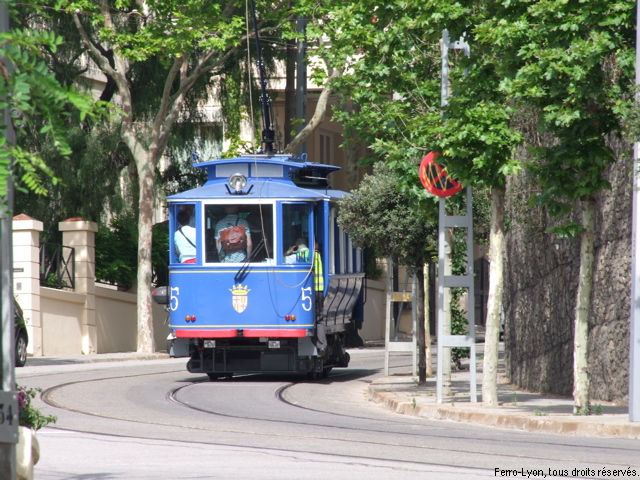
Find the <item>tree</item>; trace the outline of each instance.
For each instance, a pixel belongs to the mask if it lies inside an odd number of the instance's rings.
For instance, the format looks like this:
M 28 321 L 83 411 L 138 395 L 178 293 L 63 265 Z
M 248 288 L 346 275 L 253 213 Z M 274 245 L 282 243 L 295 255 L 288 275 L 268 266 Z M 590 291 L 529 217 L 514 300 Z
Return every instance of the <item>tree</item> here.
M 246 2 L 239 0 L 217 1 L 193 0 L 178 2 L 163 0 L 154 2 L 128 0 L 120 1 L 59 0 L 55 7 L 72 18 L 80 39 L 90 58 L 105 75 L 117 96 L 121 139 L 135 162 L 138 185 L 138 261 L 137 284 L 138 352 L 153 351 L 150 283 L 151 279 L 151 217 L 155 195 L 154 186 L 159 160 L 166 151 L 173 129 L 184 119 L 188 104 L 200 87 L 211 87 L 214 79 L 222 85 L 223 97 L 234 103 L 233 116 L 240 118 L 238 96 L 224 95 L 225 86 L 235 88 L 240 85 L 233 76 L 223 77 L 233 82 L 222 81 L 220 76 L 243 64 L 242 54 L 248 37 L 254 34 L 245 31 Z M 260 13 L 259 28 L 262 33 L 291 29 L 291 23 L 284 3 L 262 0 L 255 9 Z M 234 147 L 239 147 L 235 138 Z
M 482 398 L 484 403 L 494 406 L 498 405 L 497 384 L 499 333 L 503 300 L 504 228 L 505 185 L 507 176 L 516 172 L 519 166 L 515 158 L 515 147 L 522 141 L 522 137 L 515 129 L 511 120 L 516 111 L 506 95 L 500 91 L 500 71 L 494 67 L 502 54 L 481 36 L 485 13 L 480 6 L 475 14 L 471 17 L 478 25 L 469 24 L 469 41 L 473 47 L 473 53 L 469 61 L 463 60 L 453 69 L 452 84 L 455 94 L 449 100 L 436 142 L 449 173 L 467 186 L 490 189 L 489 268 L 489 294 L 488 299 L 483 364 Z
M 505 177 L 518 168 L 514 150 L 527 134 L 526 115 L 537 117 L 537 131 L 547 135 L 551 142 L 529 151 L 528 169 L 535 174 L 541 191 L 534 201 L 546 207 L 552 215 L 565 216 L 577 200 L 584 215 L 580 223 L 565 222 L 555 233 L 566 235 L 581 235 L 581 278 L 576 300 L 574 371 L 576 411 L 588 411 L 588 378 L 586 370 L 587 331 L 593 256 L 593 196 L 607 185 L 602 175 L 612 158 L 604 136 L 619 129 L 618 101 L 628 95 L 633 54 L 632 43 L 634 5 L 626 1 L 577 3 L 548 1 L 484 2 L 431 2 L 420 4 L 398 0 L 381 5 L 376 2 L 325 2 L 332 24 L 322 24 L 322 34 L 329 36 L 332 48 L 324 53 L 330 67 L 348 66 L 350 72 L 333 83 L 336 91 L 349 93 L 359 108 L 339 114 L 340 119 L 388 163 L 402 156 L 407 160 L 423 149 L 440 151 L 449 172 L 467 185 L 492 188 L 491 267 L 483 389 L 483 400 L 491 405 L 497 403 L 496 376 L 498 327 L 501 298 L 502 219 Z M 448 107 L 439 109 L 439 70 L 437 42 L 444 27 L 458 35 L 465 31 L 473 52 L 470 60 L 454 59 L 451 78 L 452 94 Z
M 415 206 L 415 200 L 408 191 L 399 188 L 400 180 L 398 174 L 381 164 L 375 167 L 373 174 L 364 177 L 359 187 L 352 192 L 353 196 L 344 197 L 339 204 L 339 224 L 348 232 L 355 244 L 362 248 L 371 249 L 378 257 L 391 257 L 408 266 L 417 278 L 416 298 L 418 331 L 417 336 L 419 357 L 418 364 L 419 384 L 426 385 L 425 333 L 424 328 L 425 315 L 424 308 L 424 276 L 423 265 L 431 261 L 435 250 L 437 232 L 437 228 L 432 219 L 435 214 L 436 204 L 431 201 L 431 209 Z
M 335 91 L 347 97 L 358 107 L 337 112 L 336 117 L 377 155 L 375 161 L 382 161 L 399 173 L 400 190 L 406 190 L 414 200 L 427 197 L 417 179 L 417 164 L 427 151 L 439 151 L 449 170 L 467 186 L 492 189 L 492 202 L 490 298 L 483 384 L 483 399 L 490 404 L 497 404 L 497 358 L 501 304 L 502 278 L 504 186 L 506 176 L 517 168 L 513 155 L 514 146 L 520 141 L 520 136 L 508 125 L 512 111 L 504 93 L 499 91 L 499 78 L 491 64 L 499 59 L 499 52 L 493 51 L 486 45 L 476 51 L 474 27 L 486 14 L 486 5 L 444 2 L 386 2 L 361 1 L 357 2 L 324 2 L 331 20 L 315 33 L 328 37 L 332 48 L 324 52 L 328 67 L 348 72 L 333 82 Z M 452 63 L 452 97 L 447 109 L 441 110 L 441 82 L 440 39 L 444 28 L 460 33 L 467 31 L 474 53 L 468 63 L 456 58 Z M 471 70 L 465 79 L 462 73 L 465 67 Z M 435 216 L 426 217 L 435 222 Z
M 551 231 L 560 236 L 580 236 L 580 270 L 574 321 L 574 410 L 578 413 L 590 413 L 587 353 L 594 255 L 595 195 L 608 186 L 603 174 L 614 158 L 606 142 L 606 135 L 620 131 L 619 103 L 624 97 L 632 98 L 631 91 L 633 68 L 633 41 L 635 5 L 624 1 L 596 1 L 585 4 L 566 2 L 541 1 L 533 3 L 521 2 L 507 8 L 497 7 L 494 16 L 488 19 L 482 27 L 482 37 L 503 51 L 501 90 L 520 105 L 537 114 L 537 130 L 549 137 L 551 141 L 532 150 L 528 169 L 535 175 L 540 191 L 533 199 L 534 203 L 545 206 L 553 217 L 565 218 L 577 202 L 582 214 L 581 222 L 565 221 Z
M 44 119 L 34 118 L 27 134 L 23 136 L 23 146 L 30 151 L 38 151 L 45 164 L 52 168 L 53 179 L 43 178 L 47 196 L 32 195 L 26 190 L 17 190 L 15 201 L 17 211 L 28 213 L 44 223 L 44 241 L 56 241 L 58 221 L 77 216 L 100 223 L 104 218 L 126 214 L 137 215 L 137 178 L 129 151 L 121 140 L 119 121 L 95 121 L 89 118 L 81 120 L 75 116 L 67 116 L 63 121 L 71 154 L 63 162 L 46 135 L 39 132 Z M 40 45 L 39 52 L 57 80 L 65 87 L 71 86 L 90 91 L 103 101 L 113 100 L 116 90 L 114 81 L 108 77 L 103 84 L 93 81 L 95 74 L 71 17 L 52 9 L 38 9 L 34 2 L 18 4 L 12 11 L 11 21 L 13 25 L 27 29 L 34 25 L 43 30 L 54 32 L 65 40 L 54 49 Z M 157 183 L 167 192 L 194 187 L 203 176 L 193 172 L 190 153 L 197 151 L 203 160 L 209 157 L 208 139 L 200 143 L 198 128 L 202 120 L 197 103 L 205 94 L 202 81 L 188 98 L 182 112 L 180 121 L 172 131 L 165 155 L 170 161 L 169 168 L 164 169 Z M 130 76 L 138 106 L 154 101 L 163 93 L 154 79 L 164 76 L 166 70 L 159 62 L 151 61 L 133 65 Z M 214 140 L 222 137 L 222 128 L 207 128 L 207 136 Z M 235 102 L 243 101 L 237 92 L 222 88 L 224 105 L 225 96 L 233 96 Z M 226 115 L 232 121 L 236 116 Z
M 209 1 L 193 0 L 181 2 L 165 1 L 152 2 L 138 1 L 82 1 L 60 0 L 55 6 L 71 16 L 84 46 L 92 60 L 114 85 L 118 95 L 122 140 L 133 157 L 138 179 L 138 262 L 137 286 L 138 351 L 148 352 L 153 350 L 150 285 L 151 281 L 151 241 L 152 213 L 155 195 L 154 184 L 159 160 L 166 148 L 173 128 L 185 107 L 185 101 L 200 81 L 221 72 L 243 44 L 245 37 L 244 1 Z M 162 67 L 163 75 L 147 79 L 160 85 L 162 93 L 153 99 L 145 98 L 141 90 L 134 90 L 133 76 L 142 74 L 136 67 L 146 65 L 153 62 Z M 265 13 L 273 10 L 264 8 Z

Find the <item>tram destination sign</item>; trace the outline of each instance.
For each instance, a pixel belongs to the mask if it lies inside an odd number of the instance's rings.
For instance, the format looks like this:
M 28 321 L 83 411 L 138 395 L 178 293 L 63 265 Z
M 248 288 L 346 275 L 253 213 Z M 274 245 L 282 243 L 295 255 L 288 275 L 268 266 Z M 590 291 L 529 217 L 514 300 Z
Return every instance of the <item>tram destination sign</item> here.
M 435 152 L 429 152 L 422 160 L 419 169 L 419 177 L 425 189 L 429 192 L 439 197 L 448 197 L 457 194 L 462 188 L 462 184 L 456 180 L 449 177 L 445 168 L 441 165 L 435 162 L 436 158 L 440 153 Z

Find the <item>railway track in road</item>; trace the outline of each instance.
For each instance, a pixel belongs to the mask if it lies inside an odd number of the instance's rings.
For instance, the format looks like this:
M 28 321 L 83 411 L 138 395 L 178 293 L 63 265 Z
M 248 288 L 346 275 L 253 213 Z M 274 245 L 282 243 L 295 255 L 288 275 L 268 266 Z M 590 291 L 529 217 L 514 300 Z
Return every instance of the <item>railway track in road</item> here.
M 568 465 L 581 466 L 618 467 L 622 458 L 630 460 L 639 456 L 636 444 L 614 441 L 610 446 L 594 440 L 555 436 L 542 436 L 475 428 L 447 422 L 434 422 L 392 414 L 376 407 L 377 414 L 359 414 L 352 411 L 336 411 L 337 401 L 325 407 L 316 402 L 306 401 L 309 389 L 326 391 L 327 396 L 334 389 L 347 388 L 350 381 L 361 379 L 371 371 L 348 370 L 333 373 L 329 379 L 315 382 L 293 382 L 266 376 L 246 376 L 227 381 L 211 382 L 205 377 L 188 380 L 179 379 L 181 385 L 176 385 L 176 375 L 185 372 L 181 370 L 106 374 L 99 378 L 80 378 L 47 387 L 42 394 L 43 402 L 56 409 L 73 414 L 90 416 L 104 421 L 131 422 L 145 426 L 145 430 L 174 431 L 167 440 L 188 442 L 191 436 L 198 443 L 279 451 L 284 450 L 317 454 L 324 453 L 355 458 L 365 461 L 369 458 L 424 466 L 462 467 L 484 471 L 492 465 L 501 466 L 543 465 L 559 469 Z M 90 400 L 112 394 L 116 403 L 130 394 L 130 389 L 154 384 L 159 398 L 140 397 L 139 411 L 120 411 Z M 76 399 L 82 390 L 96 393 L 84 404 Z M 52 427 L 94 433 L 90 427 L 86 429 L 70 428 L 62 424 Z M 159 438 L 154 436 L 136 435 L 136 438 Z M 170 377 L 156 380 L 161 374 Z

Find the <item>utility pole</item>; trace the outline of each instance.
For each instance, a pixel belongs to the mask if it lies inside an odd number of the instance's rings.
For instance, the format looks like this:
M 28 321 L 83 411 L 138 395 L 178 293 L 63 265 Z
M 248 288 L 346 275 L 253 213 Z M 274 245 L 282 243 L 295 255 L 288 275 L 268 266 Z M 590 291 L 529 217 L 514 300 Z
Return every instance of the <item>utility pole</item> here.
M 14 353 L 14 342 L 12 270 L 12 224 L 13 194 L 11 174 L 7 180 L 6 198 L 0 200 L 0 314 L 1 320 L 0 337 L 0 383 L 1 387 L 0 396 L 0 480 L 14 480 L 16 476 L 16 444 L 18 440 L 18 415 L 17 396 L 15 390 Z M 8 144 L 15 144 L 15 137 L 9 115 L 9 111 L 6 107 L 3 111 L 4 134 Z M 9 17 L 6 3 L 0 1 L 0 32 L 9 32 Z
M 640 144 L 637 139 L 634 145 L 632 207 L 632 261 L 631 296 L 630 300 L 631 308 L 630 322 L 629 381 L 629 421 L 634 422 L 640 422 L 640 263 L 640 239 L 638 230 L 640 219 Z M 640 105 L 640 101 L 638 89 L 640 82 L 640 34 L 639 30 L 640 22 L 640 0 L 637 4 L 636 31 L 636 55 L 635 78 L 636 92 L 635 96 L 637 109 Z
M 476 383 L 476 362 L 474 289 L 473 258 L 473 235 L 472 192 L 470 187 L 466 187 L 466 215 L 447 215 L 445 193 L 439 198 L 438 263 L 438 298 L 436 403 L 442 403 L 445 392 L 450 386 L 450 347 L 470 347 L 470 382 L 469 393 L 471 402 L 477 402 Z M 450 325 L 450 297 L 447 291 L 451 288 L 467 288 L 467 303 L 468 335 L 452 335 Z M 470 56 L 470 48 L 463 35 L 456 42 L 450 42 L 449 33 L 445 28 L 442 35 L 441 52 L 442 67 L 441 82 L 441 105 L 443 109 L 448 105 L 449 91 L 449 50 L 461 50 L 465 56 Z M 467 273 L 462 275 L 451 275 L 451 264 L 452 237 L 450 234 L 450 228 L 466 228 L 467 250 Z
M 297 31 L 298 35 L 297 44 L 297 64 L 296 87 L 296 106 L 295 110 L 297 123 L 296 126 L 296 132 L 299 133 L 303 128 L 306 122 L 307 106 L 307 64 L 305 59 L 306 51 L 306 42 L 305 38 L 307 21 L 305 17 L 299 17 L 297 20 Z M 306 153 L 307 147 L 306 142 L 302 144 L 301 153 Z
M 14 354 L 14 342 L 12 270 L 12 225 L 13 191 L 11 175 L 7 177 L 6 198 L 0 198 L 0 353 L 0 480 L 16 480 L 16 444 L 18 440 L 18 416 L 17 395 L 15 391 Z M 3 111 L 3 126 L 7 144 L 15 144 L 15 137 L 9 115 L 9 111 L 6 107 Z M 0 1 L 0 32 L 9 32 L 9 17 L 6 3 Z

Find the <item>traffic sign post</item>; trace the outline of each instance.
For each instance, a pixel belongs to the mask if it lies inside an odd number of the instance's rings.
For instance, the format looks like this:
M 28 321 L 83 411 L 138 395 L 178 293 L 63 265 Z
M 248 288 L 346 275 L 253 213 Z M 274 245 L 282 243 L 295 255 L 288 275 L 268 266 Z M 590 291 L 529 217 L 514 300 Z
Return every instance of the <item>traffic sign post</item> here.
M 477 402 L 476 379 L 475 306 L 473 260 L 473 237 L 472 190 L 468 186 L 466 190 L 466 216 L 451 216 L 446 214 L 446 198 L 461 191 L 462 185 L 454 179 L 449 178 L 445 168 L 434 162 L 438 154 L 432 152 L 423 159 L 420 169 L 420 178 L 427 190 L 440 197 L 439 208 L 438 288 L 438 315 L 436 401 L 441 404 L 443 400 L 443 377 L 445 357 L 444 349 L 454 347 L 468 347 L 470 351 L 470 402 Z M 468 290 L 467 303 L 468 335 L 453 335 L 443 328 L 445 317 L 445 292 L 446 288 L 464 288 Z M 445 272 L 446 254 L 446 228 L 466 228 L 466 246 L 467 266 L 465 275 L 451 275 Z M 450 49 L 462 50 L 468 57 L 471 49 L 463 37 L 451 44 L 448 32 L 445 28 L 442 38 L 442 66 L 441 107 L 448 105 L 448 76 L 449 62 L 448 57 Z
M 437 403 L 442 403 L 443 399 L 444 365 L 444 348 L 459 347 L 468 347 L 470 351 L 470 382 L 469 391 L 471 403 L 477 402 L 476 371 L 475 308 L 474 275 L 473 266 L 473 228 L 472 205 L 472 190 L 468 187 L 466 191 L 466 216 L 451 216 L 446 214 L 446 199 L 441 197 L 439 207 L 438 290 L 438 317 L 436 399 Z M 445 312 L 445 288 L 464 288 L 468 289 L 467 298 L 467 309 L 468 331 L 467 335 L 453 335 L 443 328 Z M 462 275 L 448 275 L 445 271 L 446 254 L 445 249 L 446 241 L 445 237 L 447 228 L 466 228 L 466 246 L 467 266 L 466 273 Z

